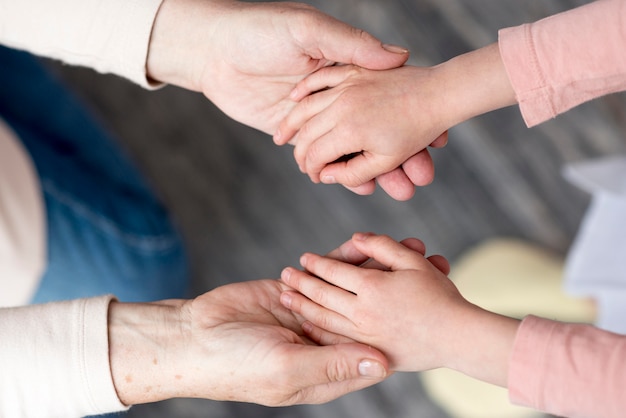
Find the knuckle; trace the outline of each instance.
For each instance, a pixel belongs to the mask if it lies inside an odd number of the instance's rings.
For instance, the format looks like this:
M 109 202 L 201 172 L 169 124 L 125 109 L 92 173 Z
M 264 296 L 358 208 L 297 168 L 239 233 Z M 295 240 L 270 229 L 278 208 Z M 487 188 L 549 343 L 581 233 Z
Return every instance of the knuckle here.
M 311 299 L 317 303 L 317 304 L 322 306 L 326 306 L 328 301 L 328 296 L 326 291 L 323 286 L 317 285 L 311 292 Z
M 371 179 L 368 178 L 359 171 L 355 170 L 348 170 L 350 169 L 344 171 L 341 182 L 345 185 L 349 187 L 357 187 L 362 185 L 366 183 Z
M 348 65 L 350 66 L 346 66 L 346 78 L 349 79 L 355 79 L 357 78 L 364 73 L 364 69 L 361 67 L 354 65 Z
M 322 329 L 323 330 L 328 330 L 333 328 L 333 322 L 331 318 L 327 315 L 323 314 L 319 314 L 316 318 L 316 325 L 321 329 L 320 332 L 319 330 L 321 336 Z
M 293 152 L 294 158 L 296 161 L 301 171 L 303 171 L 303 164 L 305 160 L 306 152 L 306 150 L 303 145 L 299 142 L 298 142 L 294 148 Z
M 306 163 L 308 170 L 306 171 L 310 174 L 320 174 L 321 170 L 326 164 L 331 163 L 330 161 L 323 161 L 322 150 L 324 145 L 319 143 L 320 142 L 315 142 L 310 146 L 306 152 Z
M 351 377 L 351 364 L 344 358 L 339 357 L 329 364 L 327 368 L 327 378 L 329 382 L 339 382 L 347 380 Z

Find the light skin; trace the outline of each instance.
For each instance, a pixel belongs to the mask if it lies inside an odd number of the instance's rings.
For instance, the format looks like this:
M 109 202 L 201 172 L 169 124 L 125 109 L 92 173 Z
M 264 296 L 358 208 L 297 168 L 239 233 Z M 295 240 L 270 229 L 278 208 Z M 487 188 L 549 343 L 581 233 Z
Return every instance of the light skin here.
M 279 303 L 280 294 L 289 288 L 277 279 L 227 285 L 190 300 L 175 300 L 141 304 L 112 303 L 109 312 L 110 363 L 115 386 L 121 401 L 128 405 L 178 397 L 192 397 L 260 403 L 273 406 L 324 402 L 379 382 L 390 374 L 387 360 L 381 352 L 366 345 L 353 342 L 332 346 L 319 346 L 301 333 L 301 319 Z M 151 79 L 202 93 L 232 119 L 271 135 L 296 104 L 288 95 L 307 75 L 336 63 L 351 64 L 374 70 L 397 68 L 409 58 L 407 49 L 384 44 L 370 35 L 337 20 L 307 5 L 289 2 L 253 3 L 225 0 L 164 0 L 157 14 L 150 41 L 146 69 Z M 397 185 L 409 183 L 410 168 L 393 170 L 380 176 L 379 183 L 393 192 Z M 427 151 L 412 156 L 407 165 L 417 173 L 432 172 L 432 161 Z M 362 255 L 350 242 L 329 255 L 348 262 L 361 262 Z M 372 183 L 358 186 L 356 190 L 372 187 Z
M 406 66 L 386 71 L 372 71 L 354 66 L 341 66 L 322 69 L 300 82 L 290 96 L 298 104 L 280 125 L 275 138 L 279 144 L 291 143 L 295 145 L 295 158 L 301 170 L 309 175 L 312 181 L 330 184 L 338 183 L 350 188 L 358 188 L 384 173 L 403 167 L 410 158 L 423 150 L 453 126 L 481 114 L 515 104 L 516 98 L 500 56 L 498 45 L 493 44 L 454 58 L 434 67 Z M 412 188 L 419 183 L 420 175 L 429 176 L 428 172 L 419 173 L 414 170 L 408 177 L 413 184 L 402 183 L 399 188 Z M 342 155 L 356 155 L 347 161 L 337 161 Z M 397 194 L 409 195 L 409 190 Z
M 364 268 L 310 253 L 304 254 L 300 260 L 305 272 L 289 267 L 282 272 L 281 280 L 295 290 L 286 290 L 281 297 L 281 304 L 306 318 L 303 328 L 312 339 L 324 345 L 355 340 L 377 347 L 386 355 L 394 371 L 421 371 L 444 367 L 456 370 L 483 381 L 506 387 L 508 374 L 508 361 L 519 324 L 518 320 L 486 311 L 464 299 L 447 275 L 440 258 L 434 257 L 426 258 L 421 252 L 407 247 L 387 236 L 357 233 L 352 240 L 354 248 L 385 269 Z
M 276 132 L 279 124 L 297 104 L 289 95 L 299 82 L 315 71 L 338 63 L 351 64 L 374 70 L 395 68 L 404 64 L 410 55 L 405 48 L 385 44 L 367 33 L 337 20 L 305 4 L 286 2 L 266 3 L 219 0 L 165 0 L 157 15 L 152 34 L 147 62 L 147 73 L 152 79 L 202 93 L 218 107 L 234 120 L 272 135 Z M 379 184 L 392 195 L 404 200 L 412 195 L 411 179 L 422 184 L 431 183 L 433 176 L 433 162 L 427 150 L 410 157 L 404 169 L 390 170 L 378 177 Z M 376 184 L 372 181 L 350 188 L 359 194 L 368 194 L 374 190 Z M 434 145 L 444 145 L 444 139 Z
M 330 346 L 320 346 L 303 333 L 300 324 L 304 319 L 280 304 L 280 294 L 291 289 L 280 280 L 259 280 L 222 286 L 192 300 L 173 300 L 150 303 L 112 303 L 109 310 L 110 363 L 114 384 L 120 399 L 126 405 L 153 402 L 176 397 L 191 397 L 256 403 L 271 406 L 327 402 L 348 393 L 378 383 L 391 374 L 386 357 L 378 350 L 366 345 L 349 341 Z M 327 256 L 347 262 L 360 263 L 363 256 L 349 241 Z

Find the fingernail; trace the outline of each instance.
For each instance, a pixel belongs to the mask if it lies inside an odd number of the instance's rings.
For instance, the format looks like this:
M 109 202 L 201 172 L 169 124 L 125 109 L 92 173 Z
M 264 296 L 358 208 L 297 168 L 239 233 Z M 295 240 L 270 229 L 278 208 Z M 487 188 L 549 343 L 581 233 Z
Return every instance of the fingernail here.
M 382 364 L 376 361 L 372 360 L 362 360 L 359 364 L 358 369 L 361 376 L 367 377 L 380 378 L 384 378 L 387 374 L 385 369 Z
M 404 54 L 408 53 L 410 51 L 409 50 L 403 47 L 395 45 L 387 44 L 382 44 L 383 48 L 388 51 L 393 53 Z
M 323 176 L 321 179 L 324 184 L 335 184 L 336 182 L 336 180 L 334 176 L 326 175 L 327 176 Z
M 299 89 L 295 88 L 290 92 L 289 97 L 291 100 L 295 100 L 297 98 L 298 94 L 298 90 Z
M 291 268 L 287 267 L 283 269 L 281 273 L 281 279 L 288 281 L 291 275 Z
M 282 305 L 288 309 L 291 309 L 292 301 L 292 296 L 287 293 L 282 293 L 280 296 L 280 301 Z
M 309 334 L 313 331 L 313 327 L 311 323 L 307 321 L 305 321 L 301 326 L 303 331 L 308 334 Z
M 373 235 L 372 233 L 366 233 L 356 232 L 358 233 L 354 233 L 353 238 L 358 241 L 363 241 L 367 239 L 369 237 Z
M 274 143 L 279 144 L 280 144 L 280 142 L 282 134 L 279 128 L 275 133 L 273 137 Z

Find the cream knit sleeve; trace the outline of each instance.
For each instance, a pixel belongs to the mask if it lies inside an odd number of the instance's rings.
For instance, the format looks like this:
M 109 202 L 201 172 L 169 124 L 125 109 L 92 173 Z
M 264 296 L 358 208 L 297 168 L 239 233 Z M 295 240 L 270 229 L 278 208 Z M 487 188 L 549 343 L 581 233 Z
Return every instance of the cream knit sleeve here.
M 57 59 L 69 64 L 89 67 L 103 73 L 115 73 L 145 87 L 152 87 L 146 76 L 146 62 L 149 42 L 154 20 L 162 0 L 0 0 L 0 43 L 13 48 L 26 50 L 34 54 Z
M 108 307 L 112 297 L 102 297 L 13 308 L 0 308 L 0 417 L 61 417 L 68 418 L 100 414 L 128 409 L 118 399 L 113 383 L 109 363 L 108 334 Z

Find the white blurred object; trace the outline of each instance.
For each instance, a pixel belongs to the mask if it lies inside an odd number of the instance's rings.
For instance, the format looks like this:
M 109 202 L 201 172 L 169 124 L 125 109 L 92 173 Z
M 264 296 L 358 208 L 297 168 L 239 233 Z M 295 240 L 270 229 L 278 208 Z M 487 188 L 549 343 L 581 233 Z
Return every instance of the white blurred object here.
M 571 164 L 565 167 L 564 174 L 569 181 L 592 195 L 592 199 L 575 240 L 566 259 L 564 274 L 564 287 L 567 292 L 573 295 L 595 298 L 597 309 L 597 317 L 595 325 L 609 331 L 626 334 L 626 156 L 617 156 Z

